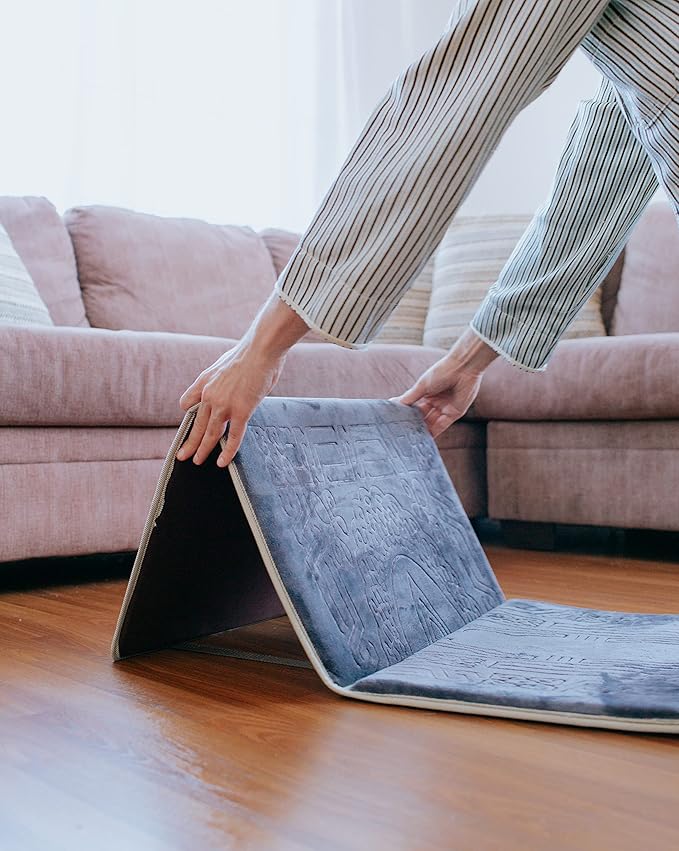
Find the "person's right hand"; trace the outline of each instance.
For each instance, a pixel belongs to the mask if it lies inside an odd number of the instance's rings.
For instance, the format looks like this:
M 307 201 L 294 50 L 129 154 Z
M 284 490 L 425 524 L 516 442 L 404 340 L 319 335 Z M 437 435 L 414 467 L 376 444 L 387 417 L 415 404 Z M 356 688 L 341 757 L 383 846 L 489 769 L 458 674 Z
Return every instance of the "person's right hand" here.
M 230 463 L 240 446 L 249 420 L 257 406 L 276 384 L 285 361 L 285 354 L 257 351 L 247 336 L 201 373 L 181 397 L 180 405 L 185 412 L 196 403 L 200 404 L 188 438 L 176 456 L 180 462 L 193 456 L 194 464 L 201 464 L 206 460 L 224 433 L 228 421 L 229 429 L 225 445 L 217 460 L 217 466 L 224 467 Z
M 393 397 L 389 400 L 419 407 L 431 436 L 436 437 L 465 414 L 477 396 L 485 369 L 499 355 L 469 328 L 448 353 L 426 370 L 415 384 L 398 397 Z

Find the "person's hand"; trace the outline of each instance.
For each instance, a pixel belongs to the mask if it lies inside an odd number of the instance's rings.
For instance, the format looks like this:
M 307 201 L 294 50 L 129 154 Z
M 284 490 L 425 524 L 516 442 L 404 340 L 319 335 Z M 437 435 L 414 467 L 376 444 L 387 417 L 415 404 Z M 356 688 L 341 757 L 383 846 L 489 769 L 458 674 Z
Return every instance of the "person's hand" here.
M 177 454 L 177 460 L 182 461 L 193 456 L 194 463 L 201 464 L 207 459 L 223 435 L 227 424 L 229 428 L 226 443 L 217 460 L 218 466 L 225 467 L 230 463 L 241 445 L 249 419 L 256 408 L 277 382 L 285 361 L 288 349 L 309 330 L 309 326 L 273 292 L 242 339 L 213 364 L 201 373 L 181 397 L 180 404 L 185 412 L 194 405 L 200 403 L 189 437 Z
M 432 436 L 436 437 L 464 415 L 476 397 L 481 384 L 482 374 L 468 371 L 460 368 L 459 364 L 452 361 L 449 355 L 445 355 L 425 372 L 414 385 L 400 396 L 391 398 L 391 400 L 418 407 Z
M 478 394 L 483 374 L 488 365 L 497 357 L 497 353 L 469 329 L 448 353 L 426 370 L 413 386 L 399 396 L 389 400 L 419 407 L 431 436 L 436 437 L 465 414 Z
M 285 360 L 285 354 L 270 356 L 254 351 L 245 344 L 241 343 L 225 353 L 212 365 L 202 372 L 181 397 L 180 404 L 184 411 L 201 402 L 189 436 L 177 455 L 179 461 L 193 457 L 194 463 L 199 464 L 205 461 L 221 438 L 228 422 L 229 428 L 225 447 L 217 459 L 218 466 L 225 467 L 233 458 L 241 444 L 247 424 L 254 410 L 277 382 Z

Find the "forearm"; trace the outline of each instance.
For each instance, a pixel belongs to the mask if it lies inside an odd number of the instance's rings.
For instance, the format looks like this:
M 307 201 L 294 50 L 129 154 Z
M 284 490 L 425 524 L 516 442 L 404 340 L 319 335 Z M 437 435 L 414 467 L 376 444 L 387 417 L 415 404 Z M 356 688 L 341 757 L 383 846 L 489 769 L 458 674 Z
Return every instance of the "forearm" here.
M 543 370 L 559 339 L 585 302 L 603 279 L 622 249 L 632 229 L 658 186 L 649 158 L 627 124 L 610 85 L 603 81 L 595 98 L 581 102 L 557 170 L 549 198 L 536 215 L 472 320 L 471 327 L 509 361 L 527 370 Z
M 273 291 L 256 316 L 241 342 L 249 348 L 265 356 L 274 358 L 282 356 L 309 331 L 309 327 L 300 316 Z
M 481 375 L 493 361 L 497 359 L 499 355 L 495 350 L 479 337 L 473 329 L 468 328 L 458 340 L 453 345 L 447 355 L 447 359 L 454 363 L 460 371 L 476 375 Z

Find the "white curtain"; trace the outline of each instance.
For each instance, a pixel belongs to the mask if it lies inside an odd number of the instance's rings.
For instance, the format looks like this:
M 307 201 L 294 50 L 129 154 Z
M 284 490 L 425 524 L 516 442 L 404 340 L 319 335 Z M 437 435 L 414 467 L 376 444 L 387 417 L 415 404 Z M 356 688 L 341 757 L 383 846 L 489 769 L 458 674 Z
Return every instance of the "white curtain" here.
M 2 0 L 3 46 L 0 55 L 2 133 L 0 164 L 0 195 L 38 194 L 47 196 L 61 211 L 76 204 L 113 204 L 161 214 L 195 216 L 213 221 L 304 229 L 365 120 L 393 78 L 436 39 L 447 23 L 451 0 L 191 0 Z

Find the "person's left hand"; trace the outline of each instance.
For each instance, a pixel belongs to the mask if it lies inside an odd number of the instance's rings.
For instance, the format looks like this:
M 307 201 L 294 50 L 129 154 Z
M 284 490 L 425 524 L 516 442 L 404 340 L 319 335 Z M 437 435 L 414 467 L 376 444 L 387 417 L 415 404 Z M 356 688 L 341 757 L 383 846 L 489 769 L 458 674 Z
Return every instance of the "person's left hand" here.
M 203 371 L 181 397 L 180 404 L 184 411 L 201 402 L 188 439 L 177 454 L 177 459 L 181 461 L 193 457 L 194 464 L 201 464 L 206 460 L 224 433 L 227 422 L 229 426 L 226 444 L 217 461 L 218 466 L 225 467 L 230 463 L 240 446 L 249 420 L 254 410 L 277 382 L 287 354 L 267 354 L 254 348 L 245 338 L 223 355 L 212 365 Z
M 419 408 L 430 434 L 435 438 L 465 414 L 478 394 L 482 378 L 482 372 L 466 368 L 448 354 L 427 369 L 414 385 L 398 397 L 391 397 L 390 400 Z
M 391 397 L 391 401 L 418 407 L 432 436 L 436 438 L 452 424 L 461 418 L 468 410 L 478 394 L 484 372 L 499 354 L 476 334 L 472 328 L 468 328 L 445 355 L 427 369 L 412 387 L 397 397 Z

